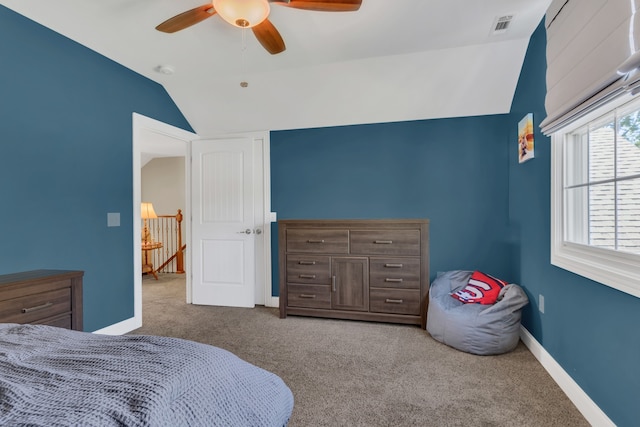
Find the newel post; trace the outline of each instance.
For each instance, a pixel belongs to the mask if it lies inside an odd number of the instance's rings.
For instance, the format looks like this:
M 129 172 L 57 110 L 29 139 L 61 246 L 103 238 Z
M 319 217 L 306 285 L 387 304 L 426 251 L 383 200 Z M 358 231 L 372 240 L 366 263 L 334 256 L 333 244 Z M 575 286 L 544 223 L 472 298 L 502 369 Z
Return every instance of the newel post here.
M 178 247 L 176 255 L 176 260 L 177 268 L 176 273 L 181 274 L 185 274 L 184 267 L 183 253 L 182 246 L 182 242 L 181 223 L 183 219 L 183 216 L 179 208 L 176 216 L 177 228 L 177 237 Z

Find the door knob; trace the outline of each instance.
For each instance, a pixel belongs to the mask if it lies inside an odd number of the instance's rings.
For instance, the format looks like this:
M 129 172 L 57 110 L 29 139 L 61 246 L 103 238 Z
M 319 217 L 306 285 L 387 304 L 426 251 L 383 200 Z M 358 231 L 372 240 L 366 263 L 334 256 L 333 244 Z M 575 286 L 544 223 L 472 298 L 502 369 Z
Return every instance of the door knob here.
M 256 235 L 260 235 L 262 232 L 263 231 L 259 228 L 258 228 L 254 230 L 254 232 Z
M 248 228 L 247 229 L 243 231 L 237 232 L 239 234 L 251 234 L 252 232 L 252 230 Z

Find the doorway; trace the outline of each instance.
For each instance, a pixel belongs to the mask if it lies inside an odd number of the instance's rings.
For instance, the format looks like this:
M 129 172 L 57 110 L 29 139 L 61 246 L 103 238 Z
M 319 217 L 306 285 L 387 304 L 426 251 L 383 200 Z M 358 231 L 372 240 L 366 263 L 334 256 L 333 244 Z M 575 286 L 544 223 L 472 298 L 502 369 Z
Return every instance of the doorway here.
M 141 196 L 143 217 L 152 210 L 157 218 L 149 218 L 142 221 L 147 227 L 141 239 L 147 243 L 143 247 L 142 263 L 143 291 L 143 308 L 146 312 L 147 293 L 152 287 L 166 288 L 165 284 L 169 283 L 177 290 L 171 294 L 181 302 L 185 302 L 186 290 L 183 247 L 185 235 L 185 195 L 186 185 L 185 180 L 186 144 L 179 140 L 170 151 L 141 152 Z
M 167 153 L 171 155 L 183 149 L 185 154 L 185 208 L 183 213 L 185 218 L 185 241 L 187 245 L 187 252 L 185 258 L 186 282 L 186 303 L 192 303 L 192 293 L 191 272 L 192 264 L 190 248 L 192 240 L 191 229 L 191 167 L 190 162 L 191 142 L 201 138 L 197 135 L 147 117 L 134 113 L 133 118 L 133 216 L 134 278 L 134 310 L 133 327 L 128 330 L 136 329 L 142 325 L 142 300 L 141 245 L 140 205 L 141 201 L 141 168 L 143 153 Z M 262 132 L 263 140 L 259 154 L 254 160 L 254 165 L 259 172 L 255 174 L 255 184 L 260 190 L 257 208 L 262 219 L 263 237 L 256 246 L 255 267 L 256 304 L 274 307 L 278 306 L 278 299 L 271 296 L 271 223 L 276 217 L 270 211 L 270 173 L 268 132 Z

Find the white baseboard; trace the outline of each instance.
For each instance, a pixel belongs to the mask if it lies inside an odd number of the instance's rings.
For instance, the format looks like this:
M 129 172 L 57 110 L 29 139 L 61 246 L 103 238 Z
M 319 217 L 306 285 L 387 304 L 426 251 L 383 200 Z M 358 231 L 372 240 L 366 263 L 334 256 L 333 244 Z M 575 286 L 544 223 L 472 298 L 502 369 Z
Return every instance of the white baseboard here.
M 142 325 L 141 319 L 135 318 L 137 317 L 133 317 L 117 323 L 93 332 L 93 333 L 97 334 L 112 335 L 123 335 L 136 329 L 140 328 Z
M 268 307 L 279 307 L 279 297 L 273 297 L 273 296 L 270 298 L 266 298 L 265 301 L 265 306 Z
M 610 426 L 615 427 L 615 425 L 560 365 L 544 348 L 533 336 L 533 335 L 521 325 L 520 334 L 520 338 L 530 351 L 574 404 L 591 425 L 601 427 Z

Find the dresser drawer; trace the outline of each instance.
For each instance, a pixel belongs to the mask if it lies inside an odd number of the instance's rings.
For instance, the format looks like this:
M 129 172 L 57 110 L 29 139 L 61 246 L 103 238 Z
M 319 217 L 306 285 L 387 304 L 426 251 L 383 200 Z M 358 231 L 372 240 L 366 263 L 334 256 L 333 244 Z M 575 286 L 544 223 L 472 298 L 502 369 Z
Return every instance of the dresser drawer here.
M 390 289 L 370 288 L 370 312 L 397 314 L 414 315 L 420 315 L 420 291 L 411 289 Z
M 330 257 L 317 255 L 287 255 L 287 282 L 301 283 L 330 284 Z
M 395 255 L 420 256 L 420 231 L 416 229 L 399 229 L 397 230 L 351 230 L 350 236 L 351 254 L 385 255 Z
M 346 254 L 349 250 L 349 230 L 311 229 L 291 229 L 287 231 L 286 237 L 287 251 L 290 252 L 316 253 L 331 253 Z
M 69 314 L 65 314 L 63 315 L 57 316 L 53 318 L 49 318 L 43 319 L 33 322 L 33 324 L 40 324 L 68 329 L 72 329 L 72 316 Z
M 420 267 L 421 263 L 419 258 L 370 258 L 370 286 L 380 288 L 391 288 L 420 289 Z
M 0 322 L 5 323 L 39 323 L 40 320 L 71 313 L 71 288 L 63 288 L 54 290 L 26 295 L 21 297 L 0 301 Z
M 316 285 L 294 284 L 288 284 L 288 296 L 287 300 L 288 306 L 311 308 L 323 308 L 327 309 L 331 308 L 331 291 L 329 285 Z

